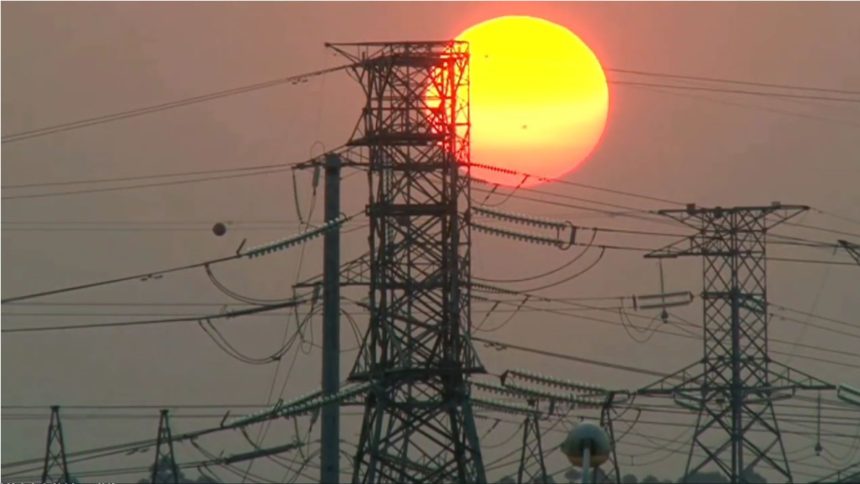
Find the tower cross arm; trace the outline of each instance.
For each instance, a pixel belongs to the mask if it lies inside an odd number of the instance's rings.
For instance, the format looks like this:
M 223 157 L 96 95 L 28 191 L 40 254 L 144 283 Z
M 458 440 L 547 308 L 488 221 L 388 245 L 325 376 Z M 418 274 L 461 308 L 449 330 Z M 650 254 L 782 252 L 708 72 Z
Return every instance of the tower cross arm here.
M 843 249 L 853 258 L 858 265 L 860 265 L 860 245 L 852 243 L 848 241 L 844 240 L 838 240 L 838 242 Z

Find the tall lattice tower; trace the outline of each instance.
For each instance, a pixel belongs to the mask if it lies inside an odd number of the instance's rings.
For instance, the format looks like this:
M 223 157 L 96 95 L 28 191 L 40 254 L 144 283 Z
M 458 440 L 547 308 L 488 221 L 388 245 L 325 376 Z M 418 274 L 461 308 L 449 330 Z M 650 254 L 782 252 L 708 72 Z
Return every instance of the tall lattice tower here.
M 44 482 L 71 482 L 66 456 L 62 425 L 59 413 L 59 406 L 52 406 L 51 411 L 49 427 L 47 435 L 46 451 L 45 456 L 41 481 Z
M 354 462 L 353 482 L 482 482 L 486 480 L 467 387 L 469 374 L 484 371 L 470 342 L 470 233 L 467 221 L 470 206 L 469 149 L 469 51 L 466 42 L 431 42 L 333 44 L 329 46 L 355 63 L 351 73 L 364 89 L 366 100 L 360 121 L 349 143 L 353 151 L 346 157 L 367 162 L 369 186 L 370 254 L 369 326 L 349 380 L 370 383 L 361 434 Z
M 694 228 L 697 234 L 651 254 L 646 257 L 700 256 L 703 261 L 704 356 L 702 360 L 639 391 L 647 395 L 671 395 L 678 404 L 699 412 L 684 476 L 696 473 L 712 464 L 731 482 L 745 482 L 747 470 L 775 471 L 781 480 L 791 483 L 792 477 L 773 405 L 774 400 L 790 397 L 796 389 L 833 389 L 831 385 L 771 360 L 768 354 L 768 321 L 766 279 L 766 234 L 769 229 L 805 211 L 808 207 L 774 204 L 762 207 L 698 208 L 692 205 L 680 210 L 665 210 L 660 213 Z
M 151 483 L 156 484 L 165 483 L 178 484 L 179 480 L 179 470 L 175 458 L 172 433 L 169 421 L 169 411 L 163 408 L 160 412 L 159 423 L 155 448 L 155 453 L 154 462 L 151 468 Z

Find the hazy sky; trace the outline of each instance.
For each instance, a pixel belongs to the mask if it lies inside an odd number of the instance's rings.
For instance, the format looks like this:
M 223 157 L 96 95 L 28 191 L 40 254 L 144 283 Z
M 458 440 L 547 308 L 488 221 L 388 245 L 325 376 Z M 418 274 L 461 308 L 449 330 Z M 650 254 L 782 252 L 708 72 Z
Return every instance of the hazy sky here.
M 567 26 L 589 44 L 606 67 L 860 91 L 860 4 L 518 3 L 315 4 L 259 3 L 39 3 L 2 4 L 2 129 L 3 135 L 338 65 L 342 61 L 323 47 L 327 41 L 448 39 L 473 23 L 504 14 L 536 15 Z M 714 93 L 669 92 L 611 85 L 608 127 L 596 152 L 569 180 L 704 205 L 803 204 L 860 221 L 860 104 L 745 97 Z M 6 297 L 195 262 L 232 253 L 244 237 L 252 245 L 279 238 L 299 229 L 290 173 L 173 186 L 57 197 L 2 201 L 2 297 Z M 141 117 L 2 145 L 2 186 L 229 168 L 303 160 L 348 139 L 363 101 L 360 89 L 346 74 L 338 73 L 295 86 L 283 86 Z M 221 352 L 195 324 L 6 335 L 2 340 L 2 405 L 177 404 L 265 404 L 276 367 L 243 365 Z M 96 303 L 76 306 L 4 305 L 2 327 L 131 320 L 138 314 L 216 313 L 229 299 L 215 289 L 201 270 L 136 282 L 42 299 L 37 302 Z M 590 314 L 613 324 L 527 312 L 488 337 L 564 353 L 670 372 L 698 359 L 702 342 L 658 334 L 642 345 L 631 340 L 617 324 L 618 314 Z M 860 282 L 858 267 L 772 262 L 769 267 L 769 298 L 773 303 L 858 323 Z M 833 353 L 775 343 L 773 349 L 797 355 L 776 358 L 830 381 L 860 385 L 860 369 L 801 358 L 808 355 L 857 365 L 858 329 L 842 327 L 852 338 L 774 318 L 771 337 L 831 349 Z M 319 273 L 321 244 L 315 241 L 300 258 L 298 249 L 262 259 L 216 266 L 217 277 L 239 292 L 261 298 L 285 298 L 298 277 Z M 635 252 L 611 252 L 589 273 L 545 293 L 555 297 L 625 296 L 658 292 L 657 264 Z M 520 353 L 479 347 L 483 362 L 495 373 L 517 367 L 624 389 L 645 385 L 650 377 Z M 474 235 L 473 273 L 488 277 L 509 277 L 553 268 L 570 254 Z M 147 419 L 68 418 L 64 423 L 69 451 L 156 436 L 157 410 Z M 236 320 L 221 326 L 231 342 L 251 355 L 266 355 L 279 345 L 287 315 Z M 42 455 L 47 419 L 8 419 L 25 411 L 4 408 L 2 460 L 8 462 Z M 622 460 L 625 472 L 677 477 L 682 460 L 650 451 L 641 436 L 631 435 Z M 568 219 L 583 226 L 645 228 L 643 223 L 514 199 L 504 209 Z M 282 396 L 289 399 L 318 387 L 319 350 L 304 348 Z M 665 264 L 667 289 L 701 291 L 701 262 L 692 258 Z M 812 466 L 835 467 L 850 438 L 825 445 L 834 458 L 811 458 L 811 437 L 791 436 L 788 447 Z M 557 193 L 649 209 L 672 207 L 563 186 L 545 187 Z M 848 262 L 844 253 L 777 245 L 771 255 Z M 366 201 L 365 176 L 344 181 L 344 212 L 360 211 Z M 798 221 L 851 234 L 860 232 L 857 223 L 811 212 Z M 181 411 L 174 422 L 178 432 L 216 424 L 219 418 L 192 418 L 211 409 Z M 673 240 L 604 234 L 598 242 L 657 248 Z M 486 461 L 502 457 L 509 447 L 491 448 L 517 430 L 505 423 L 487 437 Z M 775 232 L 830 242 L 851 236 L 784 226 Z M 274 230 L 257 230 L 261 225 L 234 225 L 219 239 L 208 228 L 216 221 L 239 223 L 282 221 Z M 344 235 L 344 259 L 366 250 L 365 230 Z M 147 453 L 91 464 L 94 469 L 150 464 Z M 267 446 L 292 438 L 291 423 L 273 425 Z M 209 442 L 211 451 L 247 449 L 240 437 Z M 672 439 L 685 429 L 640 426 L 633 430 Z M 299 198 L 305 213 L 310 205 L 309 174 L 299 174 Z M 103 306 L 99 303 L 212 303 L 208 306 Z M 702 306 L 697 302 L 675 314 L 699 324 Z M 191 446 L 178 447 L 180 460 L 202 459 Z M 289 353 L 278 374 L 276 397 L 294 352 Z M 684 233 L 683 227 L 648 224 L 648 229 Z M 283 472 L 260 463 L 260 472 L 278 479 Z M 549 461 L 552 471 L 565 466 L 557 451 Z M 800 463 L 795 470 L 814 474 L 824 471 Z M 557 445 L 563 435 L 550 433 L 544 445 Z M 40 191 L 3 189 L 3 197 Z M 353 347 L 355 339 L 345 330 L 343 347 Z M 497 477 L 517 471 L 509 466 L 489 475 Z M 345 375 L 355 353 L 342 356 Z M 67 409 L 69 415 L 98 413 Z M 343 436 L 356 442 L 349 426 Z M 42 191 L 80 188 L 53 186 Z

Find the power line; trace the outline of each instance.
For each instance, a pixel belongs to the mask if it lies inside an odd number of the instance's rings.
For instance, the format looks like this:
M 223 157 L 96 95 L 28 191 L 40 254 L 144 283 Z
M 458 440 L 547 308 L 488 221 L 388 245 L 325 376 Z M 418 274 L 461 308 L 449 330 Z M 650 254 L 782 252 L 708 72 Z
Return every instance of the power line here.
M 843 325 L 851 327 L 860 328 L 860 322 L 850 322 L 838 319 L 823 316 L 813 313 L 799 310 L 787 307 L 786 306 L 770 302 L 769 301 L 769 306 L 775 307 L 783 310 L 788 311 L 810 317 L 823 321 L 825 321 Z
M 51 134 L 130 118 L 244 93 L 290 83 L 303 82 L 310 78 L 350 68 L 353 64 L 348 64 L 287 77 L 280 78 L 177 100 L 109 114 L 12 133 L 2 137 L 2 143 L 10 143 Z M 617 80 L 608 81 L 614 84 L 694 90 L 761 96 L 846 102 L 860 102 L 860 99 L 772 92 L 690 86 L 684 86 Z M 784 85 L 746 81 L 738 81 L 725 79 L 650 72 L 625 69 L 606 69 L 613 72 L 689 80 L 730 83 L 773 88 L 844 94 L 857 94 L 857 91 Z
M 611 80 L 607 82 L 611 84 L 660 88 L 723 93 L 778 98 L 815 100 L 834 102 L 860 103 L 860 98 L 837 97 L 829 96 L 798 94 L 747 90 L 743 89 L 734 89 L 711 87 L 684 85 L 663 84 L 647 82 L 616 80 Z
M 32 188 L 37 188 L 53 186 L 61 186 L 85 184 L 112 183 L 116 182 L 129 181 L 176 177 L 207 175 L 219 173 L 226 173 L 288 167 L 296 165 L 296 163 L 274 163 L 276 164 L 257 165 L 245 167 L 177 172 L 172 172 L 159 174 L 128 176 L 108 178 L 88 179 L 71 180 L 52 182 L 41 182 L 7 185 L 2 185 L 2 189 L 7 190 L 11 189 Z
M 577 210 L 582 210 L 594 212 L 613 217 L 626 217 L 659 224 L 676 226 L 676 224 L 664 219 L 656 218 L 640 215 L 636 215 L 636 213 L 642 213 L 646 215 L 651 215 L 651 213 L 639 209 L 631 208 L 626 212 L 621 212 L 580 205 L 557 201 L 542 199 L 519 194 L 511 194 L 510 197 L 521 200 Z M 602 202 L 598 202 L 586 200 L 555 193 L 540 191 L 533 189 L 520 189 L 527 190 L 564 199 L 574 199 L 591 203 L 603 204 Z M 488 194 L 494 192 L 485 189 L 472 187 L 472 192 Z
M 119 112 L 77 120 L 9 134 L 2 137 L 2 144 L 10 143 L 47 135 L 121 120 L 176 108 L 236 95 L 289 83 L 298 83 L 309 78 L 350 68 L 352 64 L 339 66 L 271 80 L 229 89 L 217 91 L 205 94 Z
M 128 317 L 161 316 L 175 316 L 181 319 L 177 321 L 164 320 L 146 321 L 140 321 L 144 324 L 157 324 L 161 322 L 188 322 L 184 319 L 199 321 L 202 317 L 193 313 L 166 314 L 162 313 L 12 313 L 4 312 L 3 316 L 44 316 L 67 317 L 113 317 L 124 316 Z M 616 311 L 622 308 L 584 307 L 562 308 L 558 309 L 533 307 L 520 303 L 517 308 L 509 310 L 495 308 L 483 311 L 478 310 L 472 312 L 477 314 L 484 313 L 488 314 L 497 313 L 510 313 L 512 318 L 516 313 L 538 312 L 565 315 L 572 315 L 569 311 Z M 772 338 L 773 343 L 790 345 L 831 354 L 839 354 L 851 357 L 857 357 L 857 353 L 844 351 L 813 345 L 798 343 L 796 344 Z M 576 314 L 575 317 L 586 320 L 616 325 L 619 323 Z M 249 314 L 249 316 L 288 316 L 294 313 Z M 688 337 L 685 335 L 659 330 L 655 330 L 651 332 L 675 336 Z M 63 329 L 88 329 L 94 327 L 88 324 L 81 328 L 69 326 L 62 326 Z M 697 328 L 701 327 L 684 320 L 680 320 L 688 325 Z M 107 323 L 113 326 L 121 326 L 126 323 Z M 646 318 L 648 317 L 633 314 L 627 316 Z M 848 336 L 860 338 L 860 336 L 843 333 Z M 804 359 L 807 355 L 795 355 Z M 499 303 L 508 303 L 505 301 L 495 301 Z M 488 299 L 487 302 L 494 301 Z
M 605 71 L 645 76 L 670 78 L 675 79 L 699 81 L 724 83 L 745 85 L 789 90 L 796 90 L 818 92 L 841 94 L 860 94 L 860 91 L 795 85 L 771 83 L 710 77 L 685 75 L 658 72 L 616 68 L 606 68 Z
M 116 233 L 143 232 L 160 233 L 197 232 L 212 232 L 211 224 L 206 227 L 99 227 L 63 227 L 59 228 L 43 227 L 23 227 L 7 228 L 3 229 L 3 233 L 18 232 L 22 233 L 39 232 L 65 232 L 69 233 L 82 232 Z M 299 224 L 286 224 L 279 226 L 247 226 L 239 225 L 234 228 L 241 231 L 266 232 L 278 231 L 288 228 L 294 228 Z
M 4 200 L 44 198 L 62 196 L 88 194 L 119 191 L 134 189 L 173 186 L 227 179 L 243 178 L 283 172 L 289 170 L 289 168 L 277 168 L 279 169 L 263 170 L 248 173 L 244 173 L 174 181 L 127 185 L 116 187 L 99 188 L 39 193 L 35 194 L 11 195 L 1 197 Z
M 794 117 L 855 127 L 860 127 L 860 123 L 853 122 L 846 119 L 822 116 L 758 105 L 740 102 L 735 102 L 724 99 L 709 97 L 703 95 L 686 92 L 680 92 L 655 88 L 639 86 L 624 86 L 677 97 L 702 100 L 713 103 L 772 113 Z
M 166 274 L 197 268 L 210 264 L 218 263 L 236 259 L 245 256 L 238 253 L 237 255 L 229 256 L 198 263 L 190 264 L 153 272 L 143 273 L 95 282 L 70 286 L 62 288 L 23 295 L 4 299 L 0 302 L 4 304 L 51 295 L 59 294 L 97 287 L 109 285 L 134 280 L 139 280 L 144 281 L 155 278 L 159 278 Z
M 482 342 L 501 349 L 510 349 L 562 359 L 593 365 L 652 376 L 665 377 L 669 375 L 667 374 L 639 367 L 630 366 L 580 357 L 527 347 L 485 338 L 472 336 L 471 340 Z
M 171 268 L 157 271 L 138 274 L 112 279 L 51 290 L 3 299 L 0 303 L 4 304 L 13 302 L 86 289 L 114 284 L 134 280 L 147 280 L 155 278 L 159 278 L 167 274 L 198 268 L 246 257 L 250 257 L 255 255 L 266 247 L 256 249 L 250 249 L 244 252 L 239 252 L 233 255 L 205 261 Z M 296 236 L 300 239 L 304 240 L 308 237 L 321 234 L 325 229 L 323 225 L 319 228 Z M 358 214 L 354 214 L 341 220 L 337 225 L 341 225 L 356 216 Z M 272 250 L 277 250 L 273 245 Z
M 591 307 L 590 309 L 601 311 L 617 312 L 623 317 L 620 322 L 612 321 L 579 314 L 569 314 L 570 308 L 555 309 L 551 308 L 536 308 L 522 303 L 499 301 L 501 303 L 518 307 L 514 312 L 524 311 L 523 309 L 536 311 L 565 316 L 573 316 L 578 319 L 597 322 L 610 325 L 621 326 L 626 330 L 626 326 L 623 321 L 624 315 L 646 319 L 650 319 L 646 316 L 624 313 L 620 308 L 607 308 Z M 804 354 L 790 353 L 774 350 L 774 354 L 795 356 L 794 357 L 854 368 L 860 368 L 860 365 L 840 361 L 824 359 Z M 818 351 L 826 352 L 830 354 L 842 354 L 852 357 L 858 357 L 855 353 L 841 351 L 818 346 L 798 343 L 796 346 Z M 654 328 L 650 331 L 655 334 L 657 333 L 699 341 L 700 337 L 687 333 L 679 333 L 668 331 L 658 328 Z M 679 321 L 693 328 L 701 329 L 701 326 L 697 325 L 673 315 L 678 321 L 669 320 L 668 322 L 678 324 Z M 535 300 L 553 301 L 552 299 L 533 294 L 511 291 L 511 293 L 524 294 Z M 788 345 L 792 345 L 792 343 L 774 338 L 770 338 L 774 343 Z M 842 332 L 836 330 L 832 330 L 851 337 L 860 338 L 860 336 Z M 581 304 L 574 304 L 576 306 L 588 308 L 588 306 Z M 685 329 L 679 325 L 679 329 Z
M 562 184 L 598 191 L 635 198 L 676 205 L 685 205 L 681 202 L 667 199 L 644 194 L 621 190 L 607 188 L 578 182 L 574 182 L 560 178 L 554 178 L 537 175 L 507 168 L 502 168 L 484 164 L 472 163 L 469 166 L 512 175 L 521 176 L 547 182 L 556 182 Z M 631 207 L 619 206 L 627 209 L 638 210 Z M 535 189 L 521 188 L 522 190 L 535 191 Z
M 818 264 L 827 265 L 850 266 L 855 266 L 858 264 L 851 262 L 846 262 L 823 260 L 802 259 L 794 258 L 776 257 L 768 256 L 765 260 L 771 261 L 801 263 Z
M 24 333 L 89 329 L 116 327 L 123 327 L 147 325 L 157 325 L 164 324 L 198 322 L 206 320 L 235 318 L 239 317 L 282 308 L 293 307 L 303 303 L 306 300 L 292 300 L 292 301 L 240 310 L 209 315 L 158 319 L 137 321 L 122 321 L 99 323 L 94 323 L 54 326 L 25 327 L 21 328 L 3 328 L 0 332 L 8 334 L 13 333 Z
M 812 210 L 817 213 L 837 219 L 843 221 L 851 223 L 856 225 L 860 225 L 860 220 L 855 219 L 841 215 L 836 214 L 813 207 Z
M 640 216 L 633 215 L 629 213 L 614 212 L 602 209 L 531 197 L 513 193 L 508 197 L 545 204 L 575 209 L 592 211 L 614 216 L 623 216 L 650 222 L 667 223 L 671 222 Z M 852 262 L 828 261 L 822 260 L 775 257 L 770 256 L 766 259 L 780 262 L 809 263 L 830 265 L 857 266 Z M 654 250 L 650 248 L 593 244 L 592 247 L 604 247 L 608 249 L 641 251 L 649 252 Z M 642 235 L 652 235 L 669 236 L 669 233 L 661 234 L 656 232 L 636 231 L 628 231 L 621 229 L 606 229 L 605 232 L 630 233 Z M 576 197 L 533 189 L 519 188 L 524 190 L 565 199 L 587 200 Z M 621 208 L 628 208 L 632 212 L 640 212 L 646 214 L 651 214 L 651 212 L 620 205 L 591 201 L 591 203 L 614 206 Z M 472 188 L 474 192 L 483 193 L 494 193 L 489 190 Z M 771 242 L 776 244 L 787 245 L 797 245 L 784 242 Z M 593 227 L 592 230 L 604 230 L 600 227 Z
M 62 405 L 62 409 L 93 410 L 115 410 L 144 409 L 158 410 L 165 409 L 243 409 L 270 408 L 272 405 L 258 404 L 214 403 L 196 404 L 187 404 L 165 403 L 163 404 L 103 404 L 81 405 Z M 49 410 L 51 405 L 25 404 L 2 404 L 0 408 L 13 410 L 38 409 Z M 152 413 L 153 418 L 158 418 L 158 413 Z M 224 414 L 218 414 L 220 417 Z
M 795 222 L 785 222 L 784 225 L 794 226 L 796 227 L 825 232 L 839 235 L 843 235 L 853 237 L 860 238 L 860 234 L 848 232 L 841 231 L 817 226 L 809 225 L 804 224 Z

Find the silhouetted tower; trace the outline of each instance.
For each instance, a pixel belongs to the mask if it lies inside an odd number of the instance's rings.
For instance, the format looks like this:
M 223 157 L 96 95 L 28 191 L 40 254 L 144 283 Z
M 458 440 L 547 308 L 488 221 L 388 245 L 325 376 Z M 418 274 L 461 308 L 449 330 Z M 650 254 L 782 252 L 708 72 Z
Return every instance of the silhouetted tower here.
M 179 473 L 174 454 L 172 434 L 169 422 L 168 410 L 163 408 L 160 412 L 159 424 L 155 452 L 155 458 L 151 473 L 151 482 L 154 484 L 164 484 L 169 483 L 174 484 L 178 484 Z
M 468 44 L 457 41 L 433 42 L 335 44 L 330 46 L 355 64 L 351 72 L 367 96 L 361 119 L 349 143 L 353 152 L 346 157 L 367 163 L 370 197 L 367 212 L 370 222 L 370 323 L 349 380 L 371 383 L 354 463 L 353 482 L 486 482 L 467 384 L 468 375 L 484 371 L 470 342 L 470 233 L 468 221 L 470 187 L 469 164 Z
M 664 215 L 696 229 L 695 235 L 645 256 L 657 257 L 699 256 L 703 259 L 704 356 L 702 360 L 638 392 L 649 395 L 671 395 L 678 404 L 699 413 L 684 475 L 696 473 L 712 463 L 731 482 L 745 482 L 745 472 L 756 467 L 774 470 L 788 483 L 792 478 L 773 405 L 774 400 L 790 397 L 796 389 L 833 389 L 831 385 L 771 360 L 768 354 L 768 320 L 766 281 L 766 234 L 769 229 L 805 211 L 808 207 L 773 204 L 768 207 L 699 208 L 691 204 L 685 209 L 659 211 Z M 701 461 L 693 462 L 698 450 L 702 453 Z
M 614 430 L 613 419 L 613 412 L 616 411 L 615 392 L 608 392 L 601 408 L 600 418 L 599 423 L 606 433 L 609 439 L 610 443 L 609 465 L 604 465 L 602 469 L 608 468 L 610 471 L 603 471 L 602 476 L 602 482 L 608 482 L 618 484 L 621 482 L 621 474 L 616 449 L 617 444 Z M 594 472 L 592 482 L 597 482 L 599 472 Z
M 59 406 L 52 406 L 49 427 L 47 437 L 46 451 L 41 482 L 71 482 L 70 476 L 67 464 L 63 433 L 59 412 Z
M 547 482 L 547 478 L 538 417 L 539 414 L 537 412 L 526 416 L 523 425 L 523 438 L 520 459 L 520 463 L 518 467 L 517 478 L 517 483 L 539 483 L 543 484 Z M 537 402 L 529 401 L 530 406 L 534 407 Z

